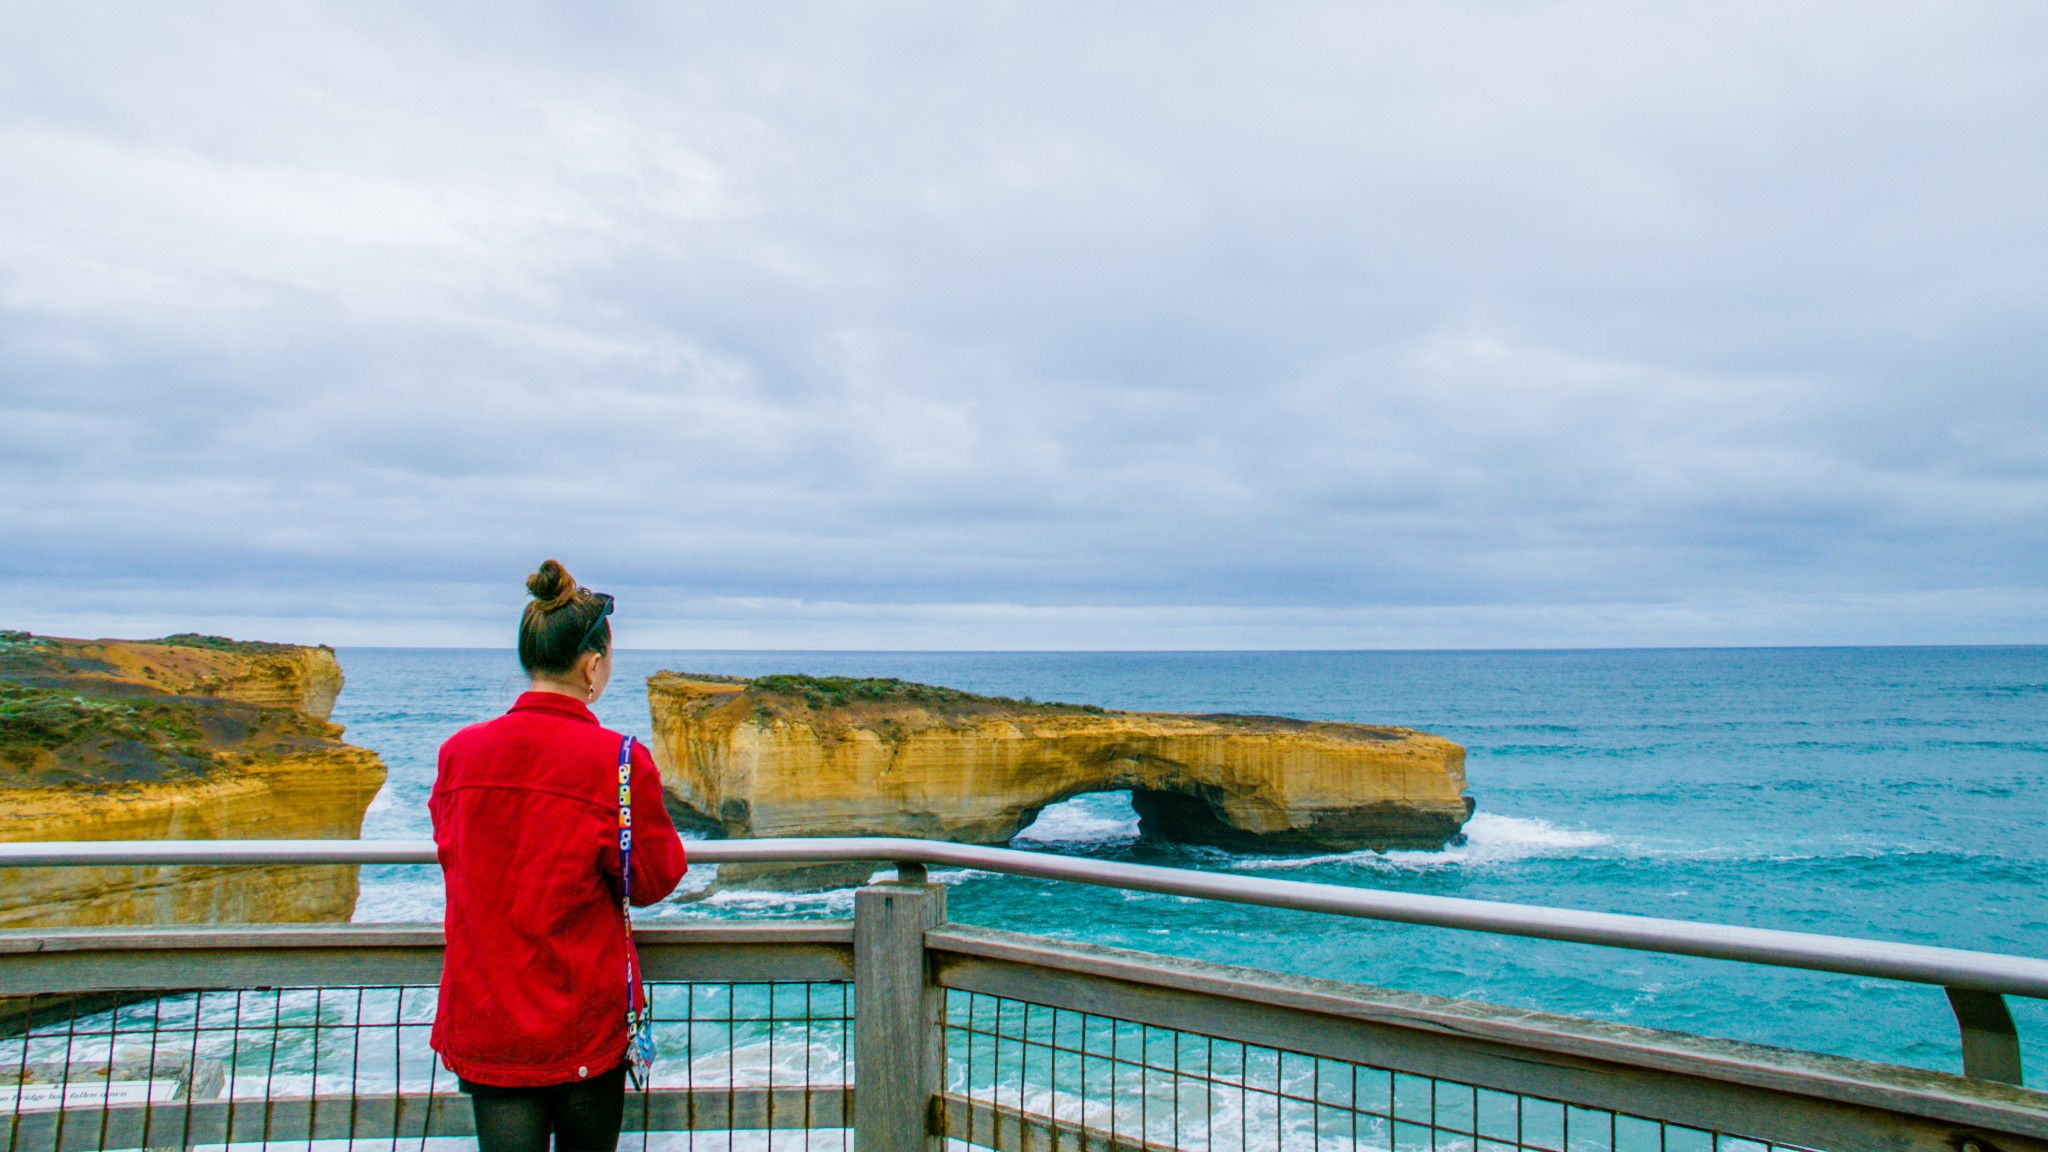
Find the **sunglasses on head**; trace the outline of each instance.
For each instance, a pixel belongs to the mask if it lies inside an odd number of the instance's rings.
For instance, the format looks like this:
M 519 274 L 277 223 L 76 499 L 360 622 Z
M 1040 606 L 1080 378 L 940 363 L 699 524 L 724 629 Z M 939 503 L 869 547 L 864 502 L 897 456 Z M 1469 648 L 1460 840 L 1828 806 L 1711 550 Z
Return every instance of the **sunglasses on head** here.
M 602 605 L 600 611 L 588 628 L 576 650 L 578 654 L 588 648 L 614 607 L 614 597 L 609 594 L 585 591 Z

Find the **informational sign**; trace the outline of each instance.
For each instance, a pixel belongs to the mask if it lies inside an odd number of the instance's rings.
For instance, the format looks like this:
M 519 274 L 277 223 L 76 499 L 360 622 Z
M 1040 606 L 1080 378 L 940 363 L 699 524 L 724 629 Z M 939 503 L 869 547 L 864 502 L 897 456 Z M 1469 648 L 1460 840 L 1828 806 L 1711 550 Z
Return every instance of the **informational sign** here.
M 20 1084 L 18 1110 L 43 1110 L 125 1105 L 172 1101 L 177 1097 L 179 1082 L 171 1079 L 108 1081 L 90 1080 L 62 1085 L 30 1083 Z M 15 1086 L 0 1087 L 0 1105 L 7 1104 Z

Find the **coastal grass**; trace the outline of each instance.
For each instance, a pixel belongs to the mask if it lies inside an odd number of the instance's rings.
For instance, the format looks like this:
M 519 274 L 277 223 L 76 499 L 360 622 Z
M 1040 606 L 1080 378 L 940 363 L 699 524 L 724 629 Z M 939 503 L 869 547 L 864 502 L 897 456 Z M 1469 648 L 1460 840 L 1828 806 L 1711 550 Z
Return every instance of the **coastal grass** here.
M 144 675 L 131 679 L 103 654 L 104 641 L 65 641 L 9 629 L 0 632 L 0 787 L 98 786 L 210 775 L 223 767 L 300 754 L 323 745 L 335 735 L 328 724 L 288 708 L 272 708 L 203 694 L 201 685 L 190 696 L 167 692 Z M 268 657 L 290 646 L 191 634 L 179 634 L 137 644 L 207 650 L 235 657 Z
M 812 710 L 838 709 L 862 705 L 920 705 L 937 711 L 1024 708 L 1103 714 L 1105 710 L 1096 706 L 972 694 L 958 689 L 889 678 L 822 677 L 799 674 L 773 674 L 746 681 L 748 695 L 801 703 Z
M 176 710 L 119 700 L 94 699 L 71 692 L 0 682 L 0 741 L 55 748 L 91 736 L 106 736 L 151 742 L 194 743 L 204 738 L 196 725 Z
M 172 647 L 178 647 L 246 654 L 260 654 L 292 651 L 294 646 L 271 642 L 238 640 L 226 637 L 194 633 L 178 633 L 147 642 Z
M 0 681 L 0 762 L 14 776 L 51 777 L 46 769 L 63 766 L 51 779 L 9 779 L 12 784 L 54 783 L 81 774 L 71 770 L 89 763 L 111 762 L 125 768 L 121 776 L 190 775 L 214 762 L 204 731 L 184 707 L 141 700 L 94 698 L 70 691 Z

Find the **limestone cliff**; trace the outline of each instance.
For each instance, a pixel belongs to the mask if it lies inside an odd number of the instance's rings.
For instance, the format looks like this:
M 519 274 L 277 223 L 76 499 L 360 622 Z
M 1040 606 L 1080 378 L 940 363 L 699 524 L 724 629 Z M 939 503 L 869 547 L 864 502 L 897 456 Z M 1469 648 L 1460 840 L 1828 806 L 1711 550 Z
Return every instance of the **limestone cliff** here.
M 1460 745 L 1409 729 L 1250 716 L 1137 713 L 992 698 L 899 681 L 766 677 L 749 682 L 663 672 L 649 679 L 654 749 L 674 811 L 684 820 L 728 836 L 904 835 L 1000 845 L 1030 824 L 1044 807 L 1087 792 L 1129 790 L 1146 835 L 1255 851 L 1286 852 L 1442 847 L 1470 815 Z
M 0 631 L 0 840 L 355 838 L 386 771 L 374 753 L 341 742 L 341 729 L 327 721 L 344 678 L 331 650 L 183 635 L 152 641 L 77 641 Z M 353 911 L 357 888 L 354 867 L 154 868 L 0 869 L 0 928 L 134 924 L 347 920 Z

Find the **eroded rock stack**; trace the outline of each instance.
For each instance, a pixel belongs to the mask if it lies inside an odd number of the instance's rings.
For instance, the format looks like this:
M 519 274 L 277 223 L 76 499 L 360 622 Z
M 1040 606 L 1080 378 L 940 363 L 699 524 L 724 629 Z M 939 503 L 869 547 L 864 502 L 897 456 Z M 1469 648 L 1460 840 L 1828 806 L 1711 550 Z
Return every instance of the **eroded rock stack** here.
M 664 672 L 649 680 L 654 746 L 675 815 L 684 821 L 726 836 L 908 835 L 979 844 L 1005 844 L 1049 806 L 1081 793 L 1129 790 L 1146 835 L 1248 851 L 1304 852 L 1443 847 L 1470 817 L 1460 745 L 1411 729 L 1248 716 L 1112 712 L 1093 707 L 1000 699 L 900 681 L 777 676 L 746 681 Z
M 356 838 L 367 806 L 385 781 L 385 768 L 374 753 L 341 742 L 342 729 L 327 720 L 344 680 L 332 650 L 188 636 L 151 641 L 81 641 L 0 631 L 0 841 L 290 838 Z M 0 869 L 0 928 L 137 924 L 348 920 L 358 887 L 354 867 L 110 868 Z

